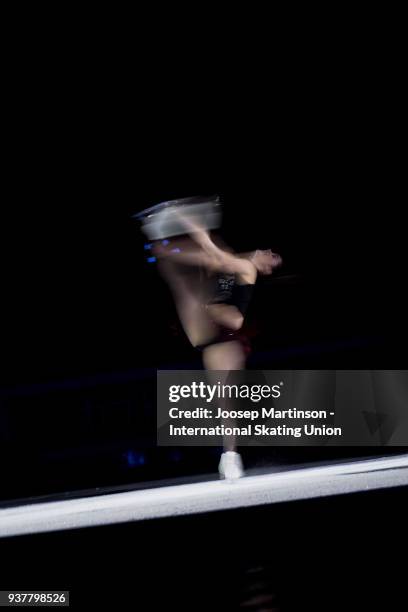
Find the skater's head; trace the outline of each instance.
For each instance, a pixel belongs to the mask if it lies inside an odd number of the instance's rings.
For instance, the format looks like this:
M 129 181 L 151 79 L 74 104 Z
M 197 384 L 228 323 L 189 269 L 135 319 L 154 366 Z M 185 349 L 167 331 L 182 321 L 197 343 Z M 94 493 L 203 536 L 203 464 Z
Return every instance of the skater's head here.
M 258 249 L 250 254 L 250 260 L 256 268 L 259 274 L 264 275 L 268 275 L 272 274 L 275 269 L 282 265 L 282 259 L 280 255 L 275 253 L 270 250 L 272 249 L 262 250 Z

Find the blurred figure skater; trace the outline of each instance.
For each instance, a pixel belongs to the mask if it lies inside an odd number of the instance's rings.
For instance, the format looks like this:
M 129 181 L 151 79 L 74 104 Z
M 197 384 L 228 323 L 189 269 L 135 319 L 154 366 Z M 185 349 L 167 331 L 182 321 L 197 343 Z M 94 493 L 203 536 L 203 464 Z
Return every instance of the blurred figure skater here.
M 258 275 L 270 275 L 282 262 L 281 256 L 269 250 L 257 250 L 249 253 L 235 254 L 219 237 L 213 237 L 199 224 L 181 210 L 176 210 L 175 214 L 185 227 L 187 235 L 164 246 L 157 241 L 152 247 L 158 262 L 160 272 L 171 289 L 180 321 L 191 344 L 202 352 L 203 365 L 207 371 L 225 371 L 226 377 L 231 370 L 244 370 L 247 356 L 245 337 L 240 332 L 253 294 Z M 219 465 L 219 472 L 221 477 L 231 480 L 241 477 L 243 473 L 242 459 L 236 449 L 236 439 L 232 436 L 224 437 L 224 448 Z

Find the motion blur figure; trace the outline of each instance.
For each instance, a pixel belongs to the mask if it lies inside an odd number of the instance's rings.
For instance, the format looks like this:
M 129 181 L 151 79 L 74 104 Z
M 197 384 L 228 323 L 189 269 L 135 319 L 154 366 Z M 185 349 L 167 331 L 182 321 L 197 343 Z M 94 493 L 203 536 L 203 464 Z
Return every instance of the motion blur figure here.
M 245 337 L 241 331 L 258 275 L 270 275 L 282 262 L 281 257 L 270 250 L 258 250 L 247 253 L 235 253 L 218 237 L 213 236 L 182 208 L 175 208 L 174 214 L 185 229 L 186 235 L 164 245 L 158 241 L 153 244 L 153 250 L 162 276 L 171 289 L 180 321 L 187 336 L 192 345 L 202 352 L 203 365 L 208 372 L 216 371 L 218 381 L 220 372 L 225 372 L 225 381 L 230 371 L 245 369 L 247 353 Z M 219 467 L 220 476 L 229 480 L 237 479 L 243 475 L 242 457 L 236 451 L 236 439 L 232 436 L 224 437 L 224 451 L 221 457 Z

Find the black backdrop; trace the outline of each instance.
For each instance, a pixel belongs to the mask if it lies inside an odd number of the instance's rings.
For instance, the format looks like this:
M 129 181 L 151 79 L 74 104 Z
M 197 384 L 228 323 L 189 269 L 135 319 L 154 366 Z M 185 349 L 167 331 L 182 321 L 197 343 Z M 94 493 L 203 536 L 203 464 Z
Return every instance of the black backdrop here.
M 310 60 L 283 47 L 271 70 L 261 62 L 249 63 L 241 56 L 234 65 L 221 64 L 218 71 L 199 71 L 208 59 L 183 75 L 162 56 L 160 68 L 144 71 L 144 55 L 138 56 L 137 69 L 122 57 L 120 62 L 101 55 L 92 63 L 73 52 L 57 59 L 47 47 L 40 58 L 26 53 L 12 76 L 14 85 L 8 89 L 7 137 L 5 143 L 2 219 L 1 384 L 7 398 L 11 388 L 25 398 L 27 385 L 76 379 L 80 377 L 133 371 L 197 358 L 181 333 L 172 331 L 177 324 L 171 301 L 153 266 L 146 265 L 142 240 L 131 214 L 164 199 L 219 192 L 225 205 L 225 238 L 238 250 L 269 246 L 283 254 L 282 275 L 297 277 L 293 285 L 261 283 L 251 317 L 260 321 L 261 331 L 255 342 L 255 351 L 307 345 L 302 362 L 292 357 L 267 362 L 270 366 L 406 368 L 405 283 L 406 272 L 403 165 L 400 152 L 399 81 L 387 66 L 387 88 L 380 97 L 378 89 L 381 68 L 378 63 L 345 71 L 338 62 L 324 64 L 324 53 L 319 52 Z M 64 389 L 56 402 L 67 439 L 86 424 L 80 410 L 77 421 Z M 317 363 L 313 344 L 335 345 L 343 340 L 351 344 L 337 361 L 324 354 Z M 32 438 L 21 462 L 20 479 L 34 461 L 38 438 Z M 16 461 L 22 438 L 16 437 L 5 455 Z M 28 422 L 40 429 L 35 413 L 20 422 L 29 440 Z M 29 411 L 31 404 L 16 400 L 21 409 Z M 356 351 L 359 342 L 368 342 L 364 351 Z M 104 398 L 105 388 L 101 385 L 98 393 Z M 119 482 L 115 471 L 110 483 Z
M 225 235 L 236 249 L 268 245 L 283 254 L 285 265 L 281 272 L 309 279 L 310 293 L 298 307 L 300 315 L 314 297 L 329 328 L 346 324 L 369 327 L 371 332 L 385 331 L 400 343 L 403 330 L 403 291 L 405 272 L 405 228 L 400 193 L 399 158 L 392 141 L 380 134 L 367 118 L 350 116 L 342 120 L 310 105 L 310 127 L 300 129 L 298 117 L 273 113 L 256 121 L 248 134 L 242 115 L 236 119 L 231 132 L 225 135 L 221 125 L 199 119 L 197 133 L 176 126 L 169 132 L 160 123 L 142 131 L 143 116 L 138 115 L 138 126 L 121 119 L 113 130 L 113 116 L 106 120 L 106 110 L 91 106 L 86 115 L 80 110 L 69 112 L 69 120 L 54 109 L 38 109 L 38 121 L 16 125 L 21 139 L 8 160 L 11 190 L 5 196 L 5 216 L 12 222 L 4 225 L 2 351 L 6 362 L 1 374 L 5 381 L 32 379 L 127 367 L 155 361 L 161 343 L 155 342 L 152 356 L 152 338 L 163 337 L 163 288 L 144 260 L 143 243 L 131 214 L 164 199 L 202 193 L 220 193 L 225 205 Z M 390 368 L 404 363 L 395 360 L 395 349 L 389 357 Z M 119 109 L 115 106 L 112 115 L 117 116 Z
M 138 369 L 189 354 L 188 346 L 168 331 L 174 316 L 168 296 L 144 261 L 141 244 L 130 214 L 165 198 L 218 191 L 225 201 L 227 237 L 235 247 L 252 248 L 253 235 L 283 253 L 286 272 L 301 277 L 293 290 L 277 284 L 258 294 L 266 347 L 275 347 L 276 334 L 266 335 L 278 301 L 280 341 L 284 346 L 300 344 L 304 338 L 372 338 L 377 351 L 348 351 L 342 365 L 406 368 L 406 280 L 405 159 L 400 150 L 406 142 L 404 85 L 397 59 L 402 56 L 394 14 L 391 28 L 382 9 L 380 23 L 374 25 L 375 11 L 335 15 L 290 7 L 287 20 L 236 6 L 224 19 L 220 10 L 210 15 L 194 5 L 194 14 L 179 16 L 171 4 L 172 23 L 162 6 L 149 25 L 141 18 L 102 13 L 93 10 L 92 15 L 19 10 L 18 19 L 6 22 L 2 85 L 2 202 L 0 224 L 1 274 L 0 391 L 16 395 L 18 408 L 29 411 L 27 386 L 91 375 Z M 110 599 L 116 604 L 156 598 L 177 603 L 178 609 L 207 608 L 216 601 L 231 605 L 246 570 L 260 565 L 272 572 L 271 584 L 288 609 L 342 607 L 355 600 L 397 608 L 404 584 L 393 541 L 404 547 L 405 489 L 294 504 L 170 520 L 15 539 L 3 542 L 4 588 L 71 588 L 72 605 Z M 52 490 L 49 482 L 67 492 L 90 466 L 81 456 L 65 470 L 54 458 L 54 475 L 46 472 L 52 462 L 38 463 L 39 439 L 30 439 L 28 426 L 39 427 L 34 410 L 26 422 L 18 422 L 18 410 L 10 414 L 25 435 L 2 443 L 2 498 Z M 94 455 L 99 471 L 87 484 L 106 484 L 106 473 L 112 468 L 111 484 L 122 482 L 111 458 Z M 79 422 L 92 454 L 87 420 L 61 420 L 62 437 L 73 439 Z M 54 407 L 51 393 L 47 405 L 54 424 L 60 417 L 57 408 L 66 404 L 65 418 L 72 413 L 69 390 Z M 185 577 L 195 590 L 190 601 Z M 7 423 L 1 422 L 1 434 L 7 436 Z M 313 365 L 311 352 L 303 364 Z M 195 470 L 193 453 L 187 461 Z M 100 384 L 101 398 L 109 395 Z M 100 596 L 101 576 L 106 588 Z M 99 436 L 98 423 L 91 434 Z

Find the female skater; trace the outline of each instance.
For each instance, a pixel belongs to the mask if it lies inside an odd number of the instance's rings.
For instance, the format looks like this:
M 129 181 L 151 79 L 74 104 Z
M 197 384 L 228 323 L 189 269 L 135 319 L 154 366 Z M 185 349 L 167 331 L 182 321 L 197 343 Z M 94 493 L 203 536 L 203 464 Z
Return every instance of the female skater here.
M 185 228 L 187 236 L 171 242 L 165 246 L 157 242 L 153 247 L 161 273 L 171 289 L 182 326 L 192 345 L 202 351 L 203 365 L 207 371 L 224 371 L 227 377 L 229 370 L 244 370 L 246 359 L 245 340 L 240 332 L 254 289 L 258 275 L 269 275 L 282 263 L 281 257 L 270 250 L 257 250 L 250 253 L 236 254 L 219 239 L 212 238 L 208 232 L 180 209 L 173 212 Z M 236 442 L 233 436 L 224 438 L 224 450 L 219 463 L 220 476 L 229 479 L 240 478 L 243 474 L 242 459 L 236 451 Z

